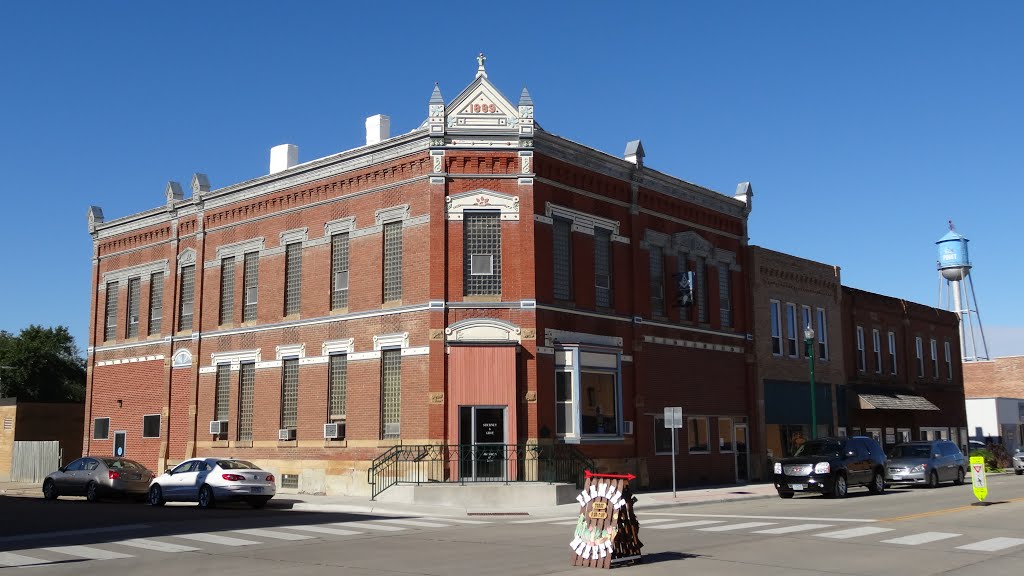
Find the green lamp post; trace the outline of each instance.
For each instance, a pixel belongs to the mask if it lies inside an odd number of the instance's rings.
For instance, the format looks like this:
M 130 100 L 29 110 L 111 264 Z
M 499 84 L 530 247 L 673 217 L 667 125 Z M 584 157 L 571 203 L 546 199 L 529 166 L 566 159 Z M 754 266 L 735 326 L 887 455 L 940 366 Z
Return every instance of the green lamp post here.
M 815 332 L 809 323 L 804 331 L 806 352 L 809 362 L 810 401 L 811 415 L 811 426 L 810 439 L 816 439 L 816 417 L 815 394 L 814 369 L 814 348 L 813 348 Z

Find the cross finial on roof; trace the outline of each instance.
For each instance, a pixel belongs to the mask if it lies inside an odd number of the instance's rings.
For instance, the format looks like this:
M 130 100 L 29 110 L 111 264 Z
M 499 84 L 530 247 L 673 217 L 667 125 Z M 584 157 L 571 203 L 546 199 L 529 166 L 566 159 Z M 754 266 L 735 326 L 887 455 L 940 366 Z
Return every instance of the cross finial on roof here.
M 952 220 L 951 219 L 947 221 L 949 222 L 948 223 L 949 228 L 952 232 L 954 229 L 954 225 Z
M 482 51 L 476 58 L 478 62 L 478 69 L 476 75 L 477 78 L 481 77 L 487 78 L 487 74 L 484 65 L 486 58 Z

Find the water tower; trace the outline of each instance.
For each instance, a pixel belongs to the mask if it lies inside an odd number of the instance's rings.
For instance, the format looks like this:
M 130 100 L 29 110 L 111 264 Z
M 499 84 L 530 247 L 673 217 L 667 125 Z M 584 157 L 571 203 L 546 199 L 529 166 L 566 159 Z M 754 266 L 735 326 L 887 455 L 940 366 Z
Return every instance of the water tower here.
M 989 360 L 989 358 L 972 279 L 970 275 L 971 265 L 968 253 L 968 239 L 954 230 L 953 222 L 949 220 L 949 232 L 937 242 L 938 259 L 937 266 L 939 274 L 939 306 L 956 313 L 960 319 L 961 356 L 963 361 Z

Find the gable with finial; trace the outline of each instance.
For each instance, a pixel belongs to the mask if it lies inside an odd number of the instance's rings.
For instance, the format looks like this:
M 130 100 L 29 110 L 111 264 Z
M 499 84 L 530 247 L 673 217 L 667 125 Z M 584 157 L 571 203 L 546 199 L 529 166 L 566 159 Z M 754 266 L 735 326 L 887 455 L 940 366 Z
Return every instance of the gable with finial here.
M 476 79 L 449 104 L 445 107 L 446 115 L 446 133 L 451 134 L 486 134 L 499 133 L 518 134 L 519 108 L 510 102 L 488 79 L 484 64 L 486 59 L 482 53 L 477 57 L 478 65 Z

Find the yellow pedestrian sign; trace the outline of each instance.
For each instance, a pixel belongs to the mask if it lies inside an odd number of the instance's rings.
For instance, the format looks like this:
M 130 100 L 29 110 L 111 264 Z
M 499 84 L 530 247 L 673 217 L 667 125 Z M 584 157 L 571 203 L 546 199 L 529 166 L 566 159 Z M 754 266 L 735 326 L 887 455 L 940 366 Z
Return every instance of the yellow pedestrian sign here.
M 973 490 L 975 495 L 979 501 L 983 502 L 987 495 L 987 484 L 985 472 L 985 462 L 984 457 L 979 456 L 975 456 L 970 458 L 972 480 Z

